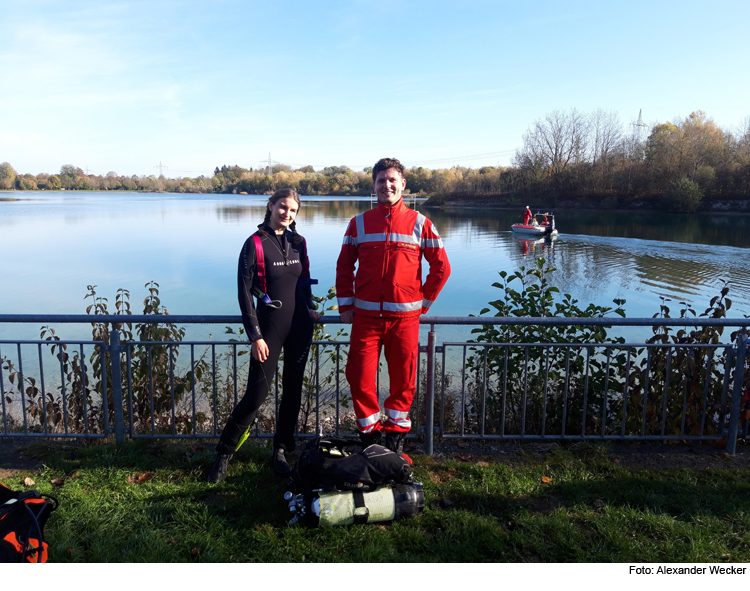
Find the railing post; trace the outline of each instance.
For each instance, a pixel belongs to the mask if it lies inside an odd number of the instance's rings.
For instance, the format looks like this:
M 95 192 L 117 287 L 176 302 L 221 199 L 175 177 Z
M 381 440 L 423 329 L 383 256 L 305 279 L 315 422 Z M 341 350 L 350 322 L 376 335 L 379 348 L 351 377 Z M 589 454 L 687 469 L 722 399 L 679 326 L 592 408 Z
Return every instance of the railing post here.
M 727 436 L 727 445 L 726 450 L 728 454 L 735 455 L 741 404 L 742 392 L 748 336 L 744 328 L 739 333 L 737 339 L 736 361 L 735 366 L 733 390 L 730 412 L 729 424 Z
M 425 430 L 425 438 L 424 449 L 426 455 L 433 455 L 434 421 L 434 396 L 435 386 L 434 382 L 435 366 L 436 344 L 436 334 L 434 331 L 434 324 L 431 324 L 428 334 L 427 353 L 426 388 L 425 411 L 426 411 Z
M 110 335 L 110 348 L 111 376 L 113 399 L 114 423 L 115 440 L 117 445 L 122 445 L 124 442 L 125 429 L 123 411 L 122 384 L 121 376 L 120 357 L 121 351 L 119 331 L 116 324 L 113 323 Z

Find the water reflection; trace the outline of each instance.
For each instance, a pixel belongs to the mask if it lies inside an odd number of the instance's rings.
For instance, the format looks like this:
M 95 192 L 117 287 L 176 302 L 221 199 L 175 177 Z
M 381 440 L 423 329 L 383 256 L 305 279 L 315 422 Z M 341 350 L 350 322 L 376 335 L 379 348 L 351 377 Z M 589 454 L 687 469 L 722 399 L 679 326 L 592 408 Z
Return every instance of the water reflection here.
M 531 254 L 534 258 L 543 257 L 553 263 L 553 244 L 557 240 L 557 236 L 552 236 L 536 239 L 519 238 L 514 236 L 513 238 L 518 244 L 522 255 L 524 259 L 528 258 Z
M 268 196 L 212 195 L 161 195 L 93 193 L 70 195 L 35 194 L 34 200 L 0 203 L 0 252 L 15 254 L 4 259 L 4 273 L 0 288 L 0 307 L 6 313 L 80 313 L 87 284 L 98 284 L 100 293 L 114 302 L 114 293 L 121 286 L 132 290 L 134 305 L 140 297 L 138 287 L 153 279 L 162 284 L 162 299 L 173 314 L 236 314 L 236 256 L 245 239 L 263 219 Z M 419 208 L 440 229 L 454 272 L 431 312 L 438 316 L 465 316 L 476 313 L 500 295 L 492 285 L 501 270 L 511 273 L 542 255 L 557 269 L 551 278 L 563 293 L 569 293 L 583 304 L 610 305 L 613 298 L 625 298 L 628 317 L 649 317 L 658 311 L 659 296 L 686 301 L 701 311 L 722 287 L 721 279 L 729 280 L 734 315 L 750 313 L 749 217 L 725 215 L 698 216 L 637 212 L 555 212 L 560 236 L 530 241 L 510 233 L 522 210 L 454 210 Z M 335 265 L 345 228 L 352 217 L 371 208 L 370 198 L 340 200 L 332 198 L 304 197 L 297 224 L 308 242 L 313 270 L 320 282 L 320 294 L 335 284 Z
M 319 222 L 328 219 L 334 219 L 338 220 L 343 218 L 350 219 L 356 215 L 371 208 L 369 199 L 364 199 L 353 201 L 320 200 L 303 196 L 301 200 L 302 204 L 298 217 L 300 221 L 305 220 L 312 222 Z M 215 210 L 219 220 L 235 222 L 242 220 L 253 220 L 258 219 L 262 220 L 265 214 L 267 199 L 263 198 L 254 203 L 246 205 L 234 204 L 229 205 L 219 204 Z

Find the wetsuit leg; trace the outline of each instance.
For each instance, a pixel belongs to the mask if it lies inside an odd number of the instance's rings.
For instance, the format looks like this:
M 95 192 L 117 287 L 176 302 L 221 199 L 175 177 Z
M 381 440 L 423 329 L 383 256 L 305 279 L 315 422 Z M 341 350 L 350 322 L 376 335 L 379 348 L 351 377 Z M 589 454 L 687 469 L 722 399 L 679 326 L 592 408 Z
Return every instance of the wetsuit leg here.
M 295 451 L 295 441 L 294 436 L 297 425 L 301 402 L 304 375 L 311 343 L 313 328 L 312 320 L 308 318 L 296 318 L 292 325 L 288 336 L 284 344 L 284 358 L 282 383 L 283 393 L 278 412 L 276 430 L 274 437 L 274 447 L 283 447 L 287 451 Z
M 254 421 L 260 408 L 267 396 L 274 377 L 283 342 L 277 331 L 264 326 L 264 338 L 269 349 L 269 355 L 265 362 L 261 363 L 254 359 L 251 360 L 246 393 L 234 409 L 221 435 L 217 448 L 218 453 L 233 453 L 241 436 Z

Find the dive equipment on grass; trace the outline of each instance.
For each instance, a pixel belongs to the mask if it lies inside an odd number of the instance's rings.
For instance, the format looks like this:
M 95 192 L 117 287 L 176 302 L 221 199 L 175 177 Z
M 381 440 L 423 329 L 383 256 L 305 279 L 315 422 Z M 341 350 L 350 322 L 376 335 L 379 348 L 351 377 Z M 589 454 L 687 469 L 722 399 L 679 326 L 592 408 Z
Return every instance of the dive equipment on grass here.
M 370 492 L 364 492 L 360 490 L 350 491 L 328 491 L 318 490 L 296 495 L 290 492 L 286 493 L 284 498 L 288 501 L 290 511 L 294 514 L 289 525 L 304 521 L 316 525 L 332 526 L 371 523 L 387 521 L 416 516 L 424 509 L 424 494 L 421 482 L 411 484 L 389 485 L 381 486 Z
M 319 435 L 308 443 L 297 460 L 294 483 L 294 492 L 287 492 L 284 497 L 293 514 L 290 525 L 300 522 L 315 525 L 343 525 L 386 521 L 417 515 L 424 508 L 424 495 L 421 483 L 414 483 L 409 463 L 389 449 L 377 444 L 370 445 L 363 449 L 359 440 Z
M 34 563 L 46 563 L 48 555 L 48 544 L 44 540 L 43 530 L 47 520 L 51 514 L 58 506 L 58 502 L 54 497 L 31 490 L 25 492 L 13 491 L 0 482 L 0 562 L 7 563 L 29 562 Z
M 299 456 L 296 466 L 296 480 L 300 491 L 321 489 L 326 490 L 360 490 L 371 491 L 383 484 L 412 484 L 411 468 L 406 460 L 381 445 L 371 445 L 362 450 L 359 440 L 334 437 L 317 436 L 309 442 Z

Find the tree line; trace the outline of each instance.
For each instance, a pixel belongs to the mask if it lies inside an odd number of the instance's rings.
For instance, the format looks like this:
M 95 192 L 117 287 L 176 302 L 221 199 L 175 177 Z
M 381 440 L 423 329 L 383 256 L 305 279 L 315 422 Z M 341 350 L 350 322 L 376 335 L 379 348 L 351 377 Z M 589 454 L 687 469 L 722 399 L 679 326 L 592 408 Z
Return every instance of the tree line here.
M 532 202 L 537 206 L 553 207 L 559 204 L 609 208 L 637 208 L 687 212 L 710 208 L 714 201 L 750 200 L 750 116 L 736 131 L 722 129 L 702 111 L 695 111 L 685 118 L 651 126 L 650 133 L 640 135 L 636 126 L 627 130 L 616 113 L 599 110 L 589 114 L 572 109 L 568 111 L 554 111 L 533 122 L 523 136 L 523 145 L 515 153 L 512 167 L 501 169 L 482 168 L 458 178 L 462 171 L 452 169 L 450 188 L 439 192 L 433 202 L 464 202 L 478 199 L 510 205 Z
M 407 190 L 431 197 L 434 204 L 480 200 L 485 205 L 513 205 L 532 201 L 537 207 L 570 203 L 609 208 L 626 207 L 660 208 L 675 211 L 693 211 L 708 207 L 715 201 L 750 199 L 750 117 L 735 131 L 723 129 L 702 111 L 695 111 L 685 118 L 653 125 L 648 133 L 638 134 L 639 127 L 622 124 L 616 112 L 598 110 L 589 114 L 572 109 L 566 111 L 554 111 L 533 122 L 524 134 L 522 145 L 516 152 L 510 167 L 492 167 L 470 168 L 458 166 L 440 169 L 416 167 L 407 170 Z M 294 169 L 286 164 L 260 169 L 223 165 L 215 168 L 213 175 L 172 179 L 161 176 L 121 176 L 112 171 L 104 175 L 85 174 L 81 168 L 69 164 L 63 165 L 57 174 L 18 174 L 8 162 L 0 164 L 0 190 L 74 190 L 268 194 L 282 187 L 293 187 L 302 195 L 365 196 L 372 193 L 371 168 L 355 171 L 345 166 L 330 166 L 318 171 L 309 166 Z

